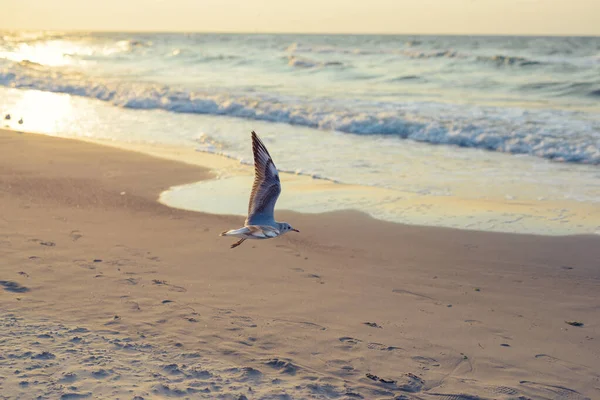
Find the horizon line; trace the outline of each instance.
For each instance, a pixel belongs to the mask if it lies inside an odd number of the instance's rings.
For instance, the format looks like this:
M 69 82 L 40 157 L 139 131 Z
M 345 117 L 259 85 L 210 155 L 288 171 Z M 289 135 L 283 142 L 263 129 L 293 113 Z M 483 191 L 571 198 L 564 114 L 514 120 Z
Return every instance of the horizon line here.
M 327 36 L 343 35 L 366 36 L 468 36 L 491 37 L 573 37 L 600 38 L 600 33 L 596 34 L 552 33 L 447 33 L 415 33 L 399 32 L 395 33 L 387 32 L 324 32 L 274 31 L 221 31 L 165 30 L 130 30 L 94 29 L 90 30 L 80 29 L 55 29 L 33 28 L 12 28 L 7 29 L 0 29 L 0 32 L 21 31 L 67 32 L 74 33 L 137 33 L 142 34 L 146 33 L 171 34 L 199 34 L 262 35 L 312 35 L 316 36 L 320 35 Z

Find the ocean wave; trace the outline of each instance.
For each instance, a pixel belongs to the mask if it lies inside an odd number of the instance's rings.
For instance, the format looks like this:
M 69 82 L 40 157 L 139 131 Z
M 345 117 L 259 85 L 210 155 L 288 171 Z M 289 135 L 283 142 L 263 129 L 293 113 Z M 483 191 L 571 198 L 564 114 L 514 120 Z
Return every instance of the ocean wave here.
M 494 64 L 498 66 L 521 66 L 519 67 L 535 66 L 544 64 L 543 62 L 517 56 L 497 55 L 491 56 L 477 56 L 476 59 L 480 61 Z
M 132 51 L 137 48 L 144 48 L 151 47 L 155 44 L 151 41 L 146 41 L 130 39 L 126 39 L 128 40 L 123 40 L 117 41 L 116 46 L 127 51 Z
M 171 58 L 176 58 L 178 63 L 191 65 L 203 63 L 222 62 L 229 62 L 242 60 L 242 57 L 236 55 L 213 53 L 198 52 L 184 48 L 177 48 L 168 51 L 164 56 Z
M 33 68 L 26 64 L 12 63 L 0 70 L 0 84 L 8 87 L 64 93 L 106 101 L 116 106 L 134 109 L 159 109 L 175 112 L 220 115 L 255 120 L 284 123 L 361 135 L 385 135 L 427 143 L 468 147 L 517 154 L 526 154 L 561 161 L 594 164 L 600 164 L 600 122 L 573 120 L 569 112 L 486 108 L 464 108 L 436 103 L 412 104 L 296 98 L 256 93 L 247 93 L 192 91 L 170 86 L 140 82 L 105 82 L 82 75 L 40 66 Z
M 448 49 L 449 50 L 429 51 L 418 51 L 404 50 L 396 53 L 410 58 L 417 59 L 443 58 L 466 58 L 467 56 L 456 51 Z
M 501 67 L 525 67 L 540 66 L 552 64 L 561 65 L 569 65 L 575 61 L 564 58 L 551 58 L 533 59 L 515 55 L 498 54 L 492 55 L 480 55 L 467 51 L 458 51 L 450 48 L 444 49 L 422 49 L 414 48 L 412 42 L 407 42 L 404 47 L 392 48 L 374 48 L 370 49 L 360 48 L 349 48 L 329 46 L 310 46 L 299 43 L 293 43 L 285 49 L 290 54 L 302 53 L 309 54 L 331 54 L 368 56 L 379 55 L 386 55 L 403 57 L 413 59 L 440 59 L 444 58 L 457 59 L 469 62 L 475 62 L 484 63 Z
M 340 67 L 345 65 L 341 62 L 337 61 L 320 61 L 303 58 L 290 55 L 288 58 L 288 65 L 293 67 L 309 69 L 310 68 L 335 67 Z
M 431 58 L 451 58 L 466 57 L 466 55 L 461 54 L 451 49 L 441 50 L 418 50 L 410 48 L 405 49 L 403 48 L 396 49 L 384 48 L 375 48 L 371 49 L 359 48 L 349 48 L 322 46 L 308 46 L 297 43 L 293 43 L 285 49 L 289 54 L 300 53 L 331 54 L 356 55 L 395 55 L 418 59 Z
M 422 80 L 424 79 L 420 76 L 416 75 L 403 75 L 394 78 L 388 79 L 387 82 L 400 82 L 413 81 Z

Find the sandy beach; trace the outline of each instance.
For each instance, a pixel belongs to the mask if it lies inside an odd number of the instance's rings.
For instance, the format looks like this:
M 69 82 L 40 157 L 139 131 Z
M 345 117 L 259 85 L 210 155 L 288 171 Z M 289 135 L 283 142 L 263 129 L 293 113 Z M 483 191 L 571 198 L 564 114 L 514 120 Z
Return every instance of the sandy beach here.
M 278 211 L 276 216 L 302 231 L 272 240 L 248 242 L 231 251 L 232 239 L 219 237 L 219 232 L 241 226 L 244 218 L 206 214 L 170 208 L 156 201 L 161 192 L 173 186 L 211 178 L 211 170 L 128 151 L 68 139 L 0 130 L 0 399 L 148 399 L 173 397 L 219 399 L 535 399 L 600 399 L 600 236 L 536 236 L 401 225 L 376 220 L 357 212 L 306 214 Z

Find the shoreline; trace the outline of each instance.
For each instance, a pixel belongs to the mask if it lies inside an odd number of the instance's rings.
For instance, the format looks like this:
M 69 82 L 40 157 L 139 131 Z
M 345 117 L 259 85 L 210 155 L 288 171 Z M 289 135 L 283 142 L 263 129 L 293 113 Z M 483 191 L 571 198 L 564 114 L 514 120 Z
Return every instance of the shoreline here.
M 600 393 L 597 306 L 599 282 L 600 237 L 592 235 L 558 237 L 496 233 L 398 224 L 376 220 L 358 212 L 342 211 L 315 215 L 281 211 L 277 219 L 289 221 L 303 233 L 245 244 L 234 250 L 217 233 L 244 223 L 241 217 L 192 212 L 167 207 L 155 201 L 161 192 L 174 185 L 211 178 L 214 174 L 199 167 L 76 140 L 0 131 L 0 251 L 4 255 L 0 286 L 2 319 L 0 334 L 7 338 L 8 348 L 0 350 L 0 382 L 7 397 L 88 395 L 95 398 L 181 396 L 213 398 L 330 397 L 436 399 L 441 395 L 504 399 L 522 396 L 539 399 L 568 395 L 572 399 L 596 398 Z M 584 323 L 580 328 L 568 325 L 565 321 Z
M 480 198 L 461 195 L 423 194 L 416 192 L 344 183 L 284 171 L 280 171 L 284 188 L 277 209 L 303 213 L 325 213 L 335 211 L 356 210 L 378 220 L 417 226 L 444 227 L 476 231 L 542 235 L 549 236 L 586 235 L 600 235 L 600 208 L 594 203 L 571 200 L 533 200 L 530 193 L 526 199 L 501 197 L 497 195 Z M 159 202 L 168 206 L 185 210 L 215 214 L 245 216 L 248 195 L 253 176 L 252 167 L 233 158 L 181 146 L 143 143 L 129 143 L 85 137 L 71 139 L 143 154 L 200 167 L 209 170 L 210 179 L 173 185 L 164 190 L 158 198 Z M 207 199 L 207 195 L 220 201 L 200 201 L 196 199 Z M 222 199 L 232 199 L 223 203 Z

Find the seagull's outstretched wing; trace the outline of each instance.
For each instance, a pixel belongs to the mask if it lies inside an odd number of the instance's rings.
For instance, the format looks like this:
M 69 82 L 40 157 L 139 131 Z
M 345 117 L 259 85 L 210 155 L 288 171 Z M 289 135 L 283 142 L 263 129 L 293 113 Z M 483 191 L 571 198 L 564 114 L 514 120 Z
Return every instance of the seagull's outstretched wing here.
M 252 146 L 254 158 L 255 172 L 255 177 L 250 198 L 248 212 L 248 216 L 246 220 L 246 225 L 275 225 L 274 208 L 281 191 L 280 179 L 276 168 L 271 157 L 263 143 L 254 131 L 252 131 Z

